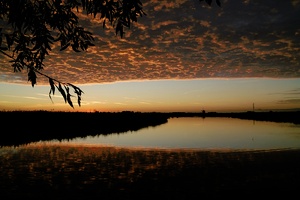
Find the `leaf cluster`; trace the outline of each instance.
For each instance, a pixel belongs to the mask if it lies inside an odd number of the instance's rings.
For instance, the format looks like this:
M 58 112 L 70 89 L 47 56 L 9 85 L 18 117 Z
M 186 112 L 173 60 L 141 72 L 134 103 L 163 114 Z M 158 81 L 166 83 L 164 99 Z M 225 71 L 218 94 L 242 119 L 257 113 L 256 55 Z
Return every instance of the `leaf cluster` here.
M 131 27 L 132 22 L 137 22 L 138 17 L 146 16 L 146 14 L 143 10 L 143 3 L 139 0 L 101 0 L 97 1 L 93 0 L 82 0 L 82 6 L 86 13 L 86 14 L 91 15 L 95 18 L 101 19 L 103 24 L 104 29 L 107 21 L 115 28 L 115 32 L 117 36 L 119 33 L 122 38 L 124 34 L 124 27 L 129 28 Z
M 74 92 L 77 96 L 77 102 L 80 107 L 81 105 L 81 96 L 83 93 L 83 91 L 78 87 L 70 83 L 62 84 L 49 77 L 50 90 L 49 93 L 49 97 L 52 101 L 51 94 L 54 95 L 56 90 L 57 89 L 63 97 L 65 102 L 66 103 L 67 103 L 73 108 L 74 108 L 72 100 L 71 101 L 71 96 L 74 96 L 70 94 L 70 87 L 74 89 Z M 63 88 L 62 86 L 63 84 Z
M 76 52 L 86 51 L 90 46 L 94 46 L 93 42 L 94 40 L 92 33 L 88 31 L 79 24 L 79 18 L 77 14 L 81 11 L 96 18 L 99 17 L 103 22 L 103 29 L 106 22 L 111 23 L 115 29 L 116 35 L 124 36 L 124 27 L 130 28 L 132 22 L 137 22 L 137 18 L 141 16 L 146 15 L 142 8 L 142 4 L 140 0 L 50 0 L 1 0 L 0 5 L 0 52 L 11 58 L 10 62 L 14 72 L 19 72 L 26 68 L 28 72 L 28 79 L 31 83 L 32 87 L 37 83 L 37 73 L 46 76 L 49 80 L 52 93 L 54 94 L 53 85 L 54 80 L 58 86 L 58 90 L 67 102 L 73 107 L 68 90 L 70 86 L 74 88 L 75 92 L 78 96 L 78 103 L 80 106 L 81 95 L 82 91 L 77 87 L 69 83 L 65 84 L 46 75 L 40 72 L 44 67 L 44 60 L 51 50 L 54 43 L 58 43 L 62 52 L 68 48 Z M 59 85 L 64 85 L 64 87 L 59 87 Z M 66 91 L 66 98 L 64 93 Z

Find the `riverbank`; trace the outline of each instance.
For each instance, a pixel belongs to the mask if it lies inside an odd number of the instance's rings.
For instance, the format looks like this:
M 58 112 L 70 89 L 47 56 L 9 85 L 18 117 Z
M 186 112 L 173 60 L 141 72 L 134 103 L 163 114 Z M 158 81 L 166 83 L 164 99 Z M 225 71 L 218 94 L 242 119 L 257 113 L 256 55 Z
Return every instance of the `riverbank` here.
M 66 140 L 78 137 L 82 137 L 113 134 L 121 134 L 130 131 L 136 131 L 142 128 L 159 125 L 167 123 L 168 117 L 157 113 L 120 112 L 116 113 L 112 113 L 108 112 L 102 113 L 97 112 L 93 113 L 79 112 L 59 112 L 37 111 L 12 111 L 10 112 L 0 112 L 0 116 L 2 120 L 2 129 L 5 130 L 0 136 L 0 146 L 16 146 L 33 142 L 52 140 L 54 139 L 59 140 Z
M 0 156 L 0 195 L 5 199 L 99 199 L 142 199 L 147 198 L 176 199 L 207 199 L 226 198 L 253 199 L 258 197 L 263 198 L 281 198 L 286 199 L 291 198 L 298 194 L 298 188 L 300 181 L 300 150 L 290 149 L 276 149 L 267 151 L 261 150 L 242 151 L 224 150 L 183 150 L 143 149 L 83 146 L 23 146 L 14 149 L 10 148 L 2 148 Z
M 145 113 L 128 111 L 112 113 L 108 112 L 95 112 L 91 113 L 81 112 L 59 112 L 37 111 L 0 111 L 0 116 L 2 120 L 2 129 L 4 130 L 0 136 L 0 147 L 5 146 L 16 146 L 33 142 L 53 140 L 66 140 L 78 137 L 96 136 L 100 135 L 117 134 L 122 134 L 129 131 L 134 131 L 151 126 L 157 126 L 168 122 L 168 119 L 174 117 L 216 117 L 237 118 L 258 121 L 268 121 L 300 124 L 300 111 L 290 112 L 251 112 L 229 113 L 221 113 L 211 112 L 207 113 L 203 112 L 197 113 L 187 113 L 183 112 L 163 113 L 155 112 Z

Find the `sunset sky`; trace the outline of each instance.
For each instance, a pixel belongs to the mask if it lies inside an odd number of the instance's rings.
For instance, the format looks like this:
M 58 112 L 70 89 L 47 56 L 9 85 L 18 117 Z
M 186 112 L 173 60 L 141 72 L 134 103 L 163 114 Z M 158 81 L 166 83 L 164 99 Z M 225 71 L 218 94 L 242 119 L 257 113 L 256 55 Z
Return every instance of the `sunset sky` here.
M 256 110 L 300 109 L 300 0 L 245 0 L 241 1 L 227 0 L 221 0 L 222 4 L 221 8 L 214 4 L 210 7 L 196 0 L 154 0 L 148 1 L 142 0 L 147 16 L 138 19 L 129 30 L 125 30 L 125 35 L 122 39 L 116 36 L 112 27 L 102 28 L 102 22 L 84 14 L 80 14 L 82 25 L 94 34 L 96 46 L 89 48 L 87 52 L 74 53 L 70 49 L 60 53 L 59 46 L 52 46 L 53 50 L 45 62 L 44 73 L 56 79 L 74 84 L 83 90 L 81 107 L 78 106 L 74 97 L 74 109 L 67 105 L 58 92 L 50 100 L 48 80 L 40 75 L 37 80 L 37 85 L 33 88 L 27 80 L 27 71 L 15 73 L 5 57 L 0 53 L 0 110 L 44 110 L 67 111 L 124 111 L 122 110 L 167 112 L 180 111 L 188 112 L 213 111 L 247 111 L 253 109 L 253 102 Z

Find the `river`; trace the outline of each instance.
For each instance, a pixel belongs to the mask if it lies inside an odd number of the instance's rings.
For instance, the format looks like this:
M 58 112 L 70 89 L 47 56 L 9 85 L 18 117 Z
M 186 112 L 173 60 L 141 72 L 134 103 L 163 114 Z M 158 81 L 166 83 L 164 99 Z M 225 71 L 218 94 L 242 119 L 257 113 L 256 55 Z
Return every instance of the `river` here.
M 167 123 L 157 126 L 153 126 L 135 131 L 128 131 L 124 133 L 119 133 L 104 135 L 81 137 L 69 140 L 64 140 L 60 141 L 56 140 L 35 142 L 28 145 L 54 144 L 85 145 L 126 147 L 153 148 L 172 148 L 195 149 L 255 149 L 273 149 L 296 148 L 300 148 L 300 125 L 296 125 L 291 123 L 284 123 L 248 120 L 229 118 L 222 118 L 214 117 L 210 118 L 192 117 L 179 117 L 177 118 L 169 118 Z

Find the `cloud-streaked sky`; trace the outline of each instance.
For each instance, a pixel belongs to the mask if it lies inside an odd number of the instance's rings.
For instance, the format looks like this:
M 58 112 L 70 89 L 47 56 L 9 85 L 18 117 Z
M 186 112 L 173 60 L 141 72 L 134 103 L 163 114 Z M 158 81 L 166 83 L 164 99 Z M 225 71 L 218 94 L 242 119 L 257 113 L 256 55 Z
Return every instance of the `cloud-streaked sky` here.
M 113 83 L 117 81 L 126 81 L 126 86 L 131 80 L 136 84 L 144 85 L 143 80 L 170 80 L 170 83 L 178 82 L 173 80 L 186 80 L 197 85 L 190 88 L 201 90 L 202 86 L 199 82 L 191 81 L 206 78 L 210 80 L 244 78 L 257 78 L 265 80 L 267 78 L 287 80 L 291 78 L 300 84 L 300 0 L 245 0 L 241 1 L 223 0 L 221 8 L 214 4 L 210 7 L 196 0 L 152 0 L 150 1 L 142 1 L 147 15 L 140 18 L 129 30 L 125 30 L 125 35 L 123 39 L 114 35 L 114 29 L 108 26 L 103 30 L 101 21 L 80 13 L 82 24 L 95 34 L 95 47 L 91 47 L 87 52 L 75 53 L 70 50 L 60 52 L 58 46 L 54 47 L 45 63 L 46 67 L 43 72 L 58 80 L 83 85 L 97 85 L 105 83 Z M 0 82 L 24 84 L 31 87 L 27 80 L 26 70 L 21 73 L 14 73 L 6 59 L 0 54 Z M 283 104 L 290 103 L 299 108 L 299 88 L 293 83 L 292 87 L 278 92 L 297 91 L 293 98 L 277 100 Z M 38 85 L 48 84 L 48 80 L 41 77 L 37 79 Z M 145 97 L 145 104 L 151 104 L 150 97 Z M 120 91 L 111 90 L 109 94 L 113 96 Z M 277 84 L 283 84 L 280 80 Z

